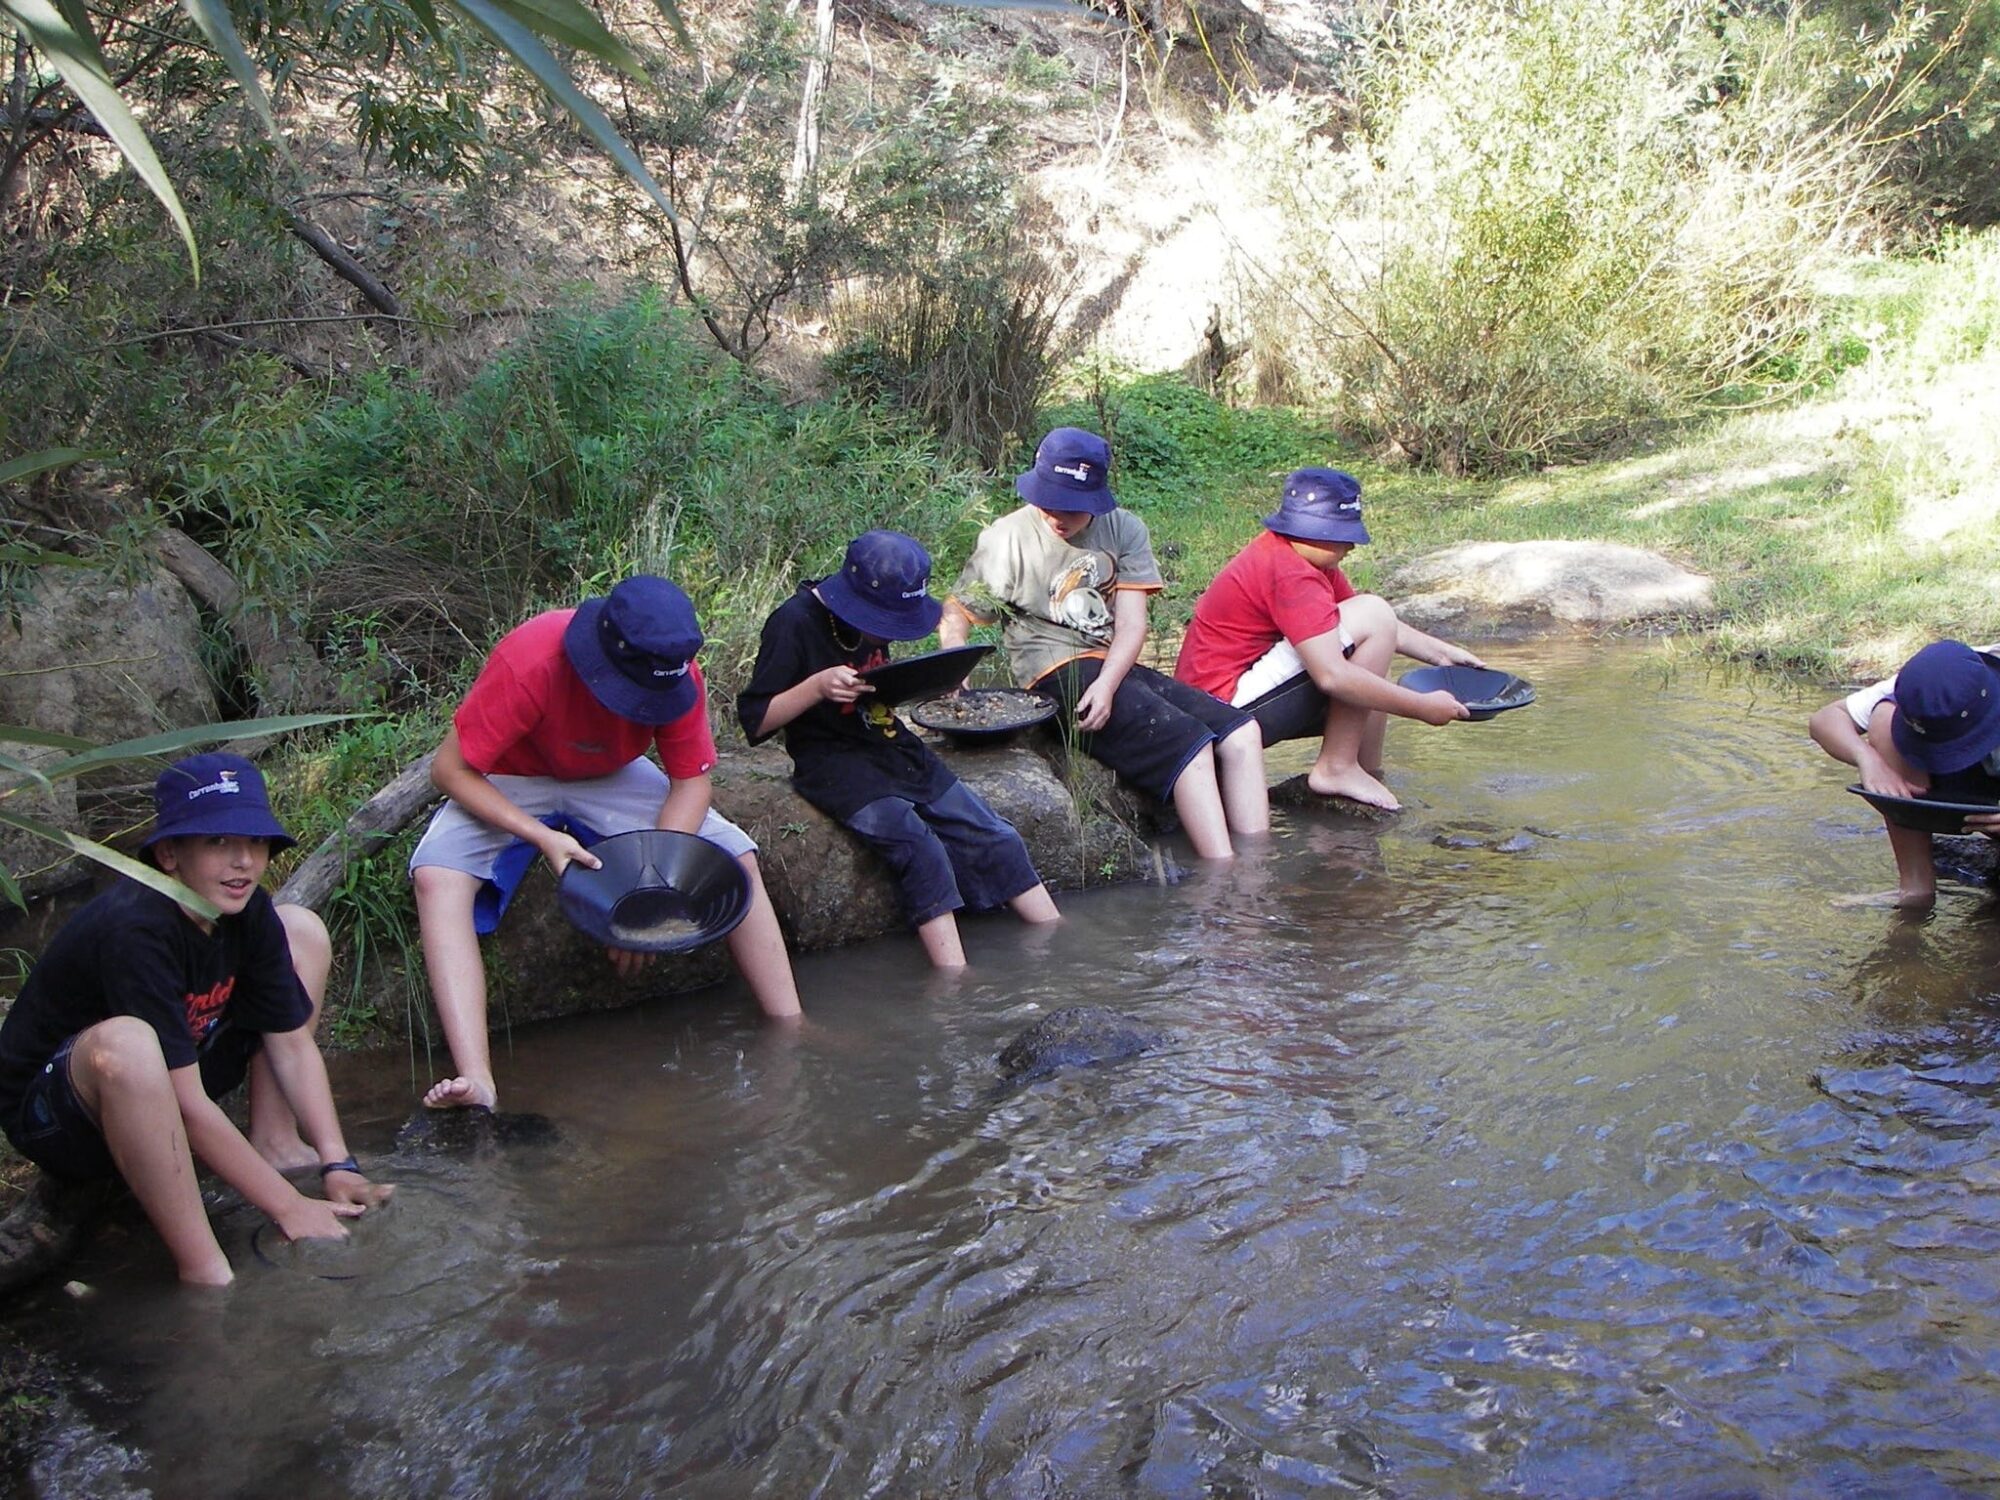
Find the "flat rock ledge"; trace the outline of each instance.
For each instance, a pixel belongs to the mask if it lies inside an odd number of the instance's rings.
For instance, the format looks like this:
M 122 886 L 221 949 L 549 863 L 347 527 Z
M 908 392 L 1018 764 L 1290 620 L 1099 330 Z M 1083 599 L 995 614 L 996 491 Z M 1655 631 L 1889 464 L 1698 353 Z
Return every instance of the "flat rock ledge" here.
M 1700 625 L 1715 614 L 1713 580 L 1682 568 L 1654 552 L 1623 545 L 1591 541 L 1551 541 L 1462 543 L 1424 556 L 1398 570 L 1385 589 L 1402 619 L 1423 629 L 1505 637 L 1539 633 L 1558 627 L 1605 628 L 1644 623 L 1653 626 Z

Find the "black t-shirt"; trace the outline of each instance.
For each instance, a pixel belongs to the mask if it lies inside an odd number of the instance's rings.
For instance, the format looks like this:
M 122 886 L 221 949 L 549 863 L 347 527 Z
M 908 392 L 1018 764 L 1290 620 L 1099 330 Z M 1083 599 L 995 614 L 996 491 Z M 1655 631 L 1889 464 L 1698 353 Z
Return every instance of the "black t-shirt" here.
M 78 910 L 49 943 L 0 1027 L 0 1119 L 14 1119 L 27 1084 L 69 1037 L 114 1016 L 137 1016 L 155 1029 L 169 1070 L 194 1064 L 232 1028 L 259 1033 L 289 1032 L 307 1023 L 312 1009 L 294 970 L 285 933 L 267 891 L 257 890 L 242 913 L 221 918 L 206 934 L 171 898 L 123 878 Z
M 785 745 L 794 762 L 794 787 L 813 805 L 842 821 L 872 801 L 891 795 L 926 804 L 945 794 L 957 778 L 892 711 L 864 695 L 854 704 L 817 703 L 782 728 Z M 805 583 L 766 620 L 752 679 L 738 700 L 739 717 L 753 745 L 770 736 L 756 733 L 773 697 L 826 668 L 844 664 L 861 671 L 887 662 L 886 652 L 878 643 L 864 639 L 850 647 L 835 637 L 836 620 L 812 591 L 816 580 Z M 840 635 L 852 640 L 855 633 L 843 626 Z

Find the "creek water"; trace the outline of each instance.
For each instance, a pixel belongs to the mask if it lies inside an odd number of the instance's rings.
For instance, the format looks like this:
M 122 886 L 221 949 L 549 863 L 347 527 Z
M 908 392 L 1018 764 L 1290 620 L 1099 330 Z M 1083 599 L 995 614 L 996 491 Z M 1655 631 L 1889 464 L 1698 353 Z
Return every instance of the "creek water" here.
M 548 1116 L 555 1131 L 458 1151 L 395 1138 L 415 1101 L 408 1058 L 339 1059 L 335 1083 L 354 1144 L 401 1193 L 344 1247 L 289 1249 L 240 1208 L 219 1218 L 240 1282 L 222 1298 L 178 1293 L 143 1228 L 103 1235 L 71 1272 L 91 1293 L 36 1292 L 12 1320 L 84 1381 L 75 1423 L 41 1457 L 35 1479 L 47 1495 L 685 1496 L 1970 1495 L 2000 1490 L 2000 930 L 1979 893 L 1949 885 L 1931 922 L 1833 906 L 1830 896 L 1892 882 L 1880 825 L 1802 732 L 1809 700 L 1638 647 L 1529 644 L 1488 653 L 1537 683 L 1540 703 L 1480 725 L 1391 729 L 1391 779 L 1409 810 L 1385 825 L 1288 812 L 1270 851 L 1174 884 L 1068 895 L 1061 929 L 1037 936 L 1003 917 L 967 923 L 970 973 L 939 981 L 906 938 L 800 960 L 812 1025 L 796 1040 L 758 1030 L 738 989 L 520 1032 L 500 1053 L 505 1108 Z M 994 1055 L 1038 1016 L 1078 1002 L 1124 1009 L 1169 1033 L 1146 1057 L 1003 1088 Z

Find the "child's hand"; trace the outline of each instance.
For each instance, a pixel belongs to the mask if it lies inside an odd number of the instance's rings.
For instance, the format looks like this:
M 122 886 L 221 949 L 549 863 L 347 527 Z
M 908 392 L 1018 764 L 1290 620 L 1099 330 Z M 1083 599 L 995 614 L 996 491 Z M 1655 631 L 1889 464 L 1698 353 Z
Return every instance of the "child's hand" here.
M 655 954 L 607 946 L 605 952 L 620 980 L 631 980 L 651 965 Z
M 601 868 L 601 860 L 569 834 L 550 829 L 548 838 L 540 844 L 540 851 L 550 866 L 553 874 L 559 878 L 571 862 L 577 862 L 589 869 Z
M 846 665 L 836 665 L 814 675 L 812 680 L 820 700 L 844 704 L 853 703 L 862 694 L 875 691 L 873 685 L 865 680 L 859 672 Z
M 1889 764 L 1880 753 L 1867 746 L 1864 741 L 1858 752 L 1856 763 L 1864 789 L 1877 794 L 1907 798 L 1920 796 L 1929 789 L 1928 779 L 1920 780 L 1906 775 Z
M 366 1210 L 364 1205 L 311 1198 L 295 1194 L 296 1202 L 276 1218 L 277 1226 L 288 1240 L 311 1239 L 346 1239 L 350 1232 L 342 1220 L 359 1216 Z
M 1418 695 L 1421 705 L 1417 715 L 1421 722 L 1434 726 L 1440 726 L 1458 720 L 1470 718 L 1470 710 L 1449 692 L 1438 690 Z
M 373 1183 L 358 1172 L 337 1171 L 326 1174 L 323 1180 L 323 1190 L 328 1203 L 353 1205 L 363 1210 L 380 1205 L 393 1195 L 393 1185 Z
M 1482 659 L 1467 649 L 1450 642 L 1442 642 L 1442 660 L 1437 664 L 1448 666 L 1455 665 L 1466 666 L 1483 669 L 1486 665 Z

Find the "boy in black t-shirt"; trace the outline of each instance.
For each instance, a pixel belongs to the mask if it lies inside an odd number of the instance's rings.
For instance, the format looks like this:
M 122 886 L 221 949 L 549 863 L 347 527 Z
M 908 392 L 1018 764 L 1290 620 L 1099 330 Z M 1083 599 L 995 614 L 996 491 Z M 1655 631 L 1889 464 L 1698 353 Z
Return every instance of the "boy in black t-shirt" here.
M 935 629 L 942 607 L 926 593 L 931 558 L 916 540 L 894 531 L 871 531 L 850 543 L 839 573 L 804 584 L 766 620 L 752 679 L 738 701 L 739 717 L 753 745 L 782 729 L 794 766 L 794 786 L 808 801 L 850 829 L 889 863 L 897 878 L 905 911 L 934 966 L 952 970 L 966 964 L 954 911 L 1008 905 L 1031 924 L 1057 921 L 1060 913 L 1035 872 L 1019 833 L 965 786 L 886 706 L 869 700 L 873 687 L 859 674 L 888 660 L 886 642 L 919 639 Z
M 122 879 L 81 908 L 53 938 L 0 1027 L 0 1126 L 18 1150 L 55 1177 L 76 1181 L 121 1175 L 166 1242 L 184 1282 L 222 1286 L 233 1276 L 204 1211 L 194 1168 L 195 1157 L 270 1217 L 288 1238 L 345 1238 L 347 1219 L 386 1199 L 391 1189 L 366 1180 L 344 1143 L 313 1029 L 332 956 L 326 929 L 311 910 L 274 904 L 259 884 L 272 852 L 293 844 L 271 812 L 261 774 L 243 758 L 214 752 L 179 761 L 155 781 L 156 824 L 142 849 L 149 861 L 221 910 L 213 920 L 138 882 Z M 214 1102 L 249 1078 L 251 1133 L 247 1139 Z M 326 1198 L 303 1196 L 282 1174 L 316 1167 Z

